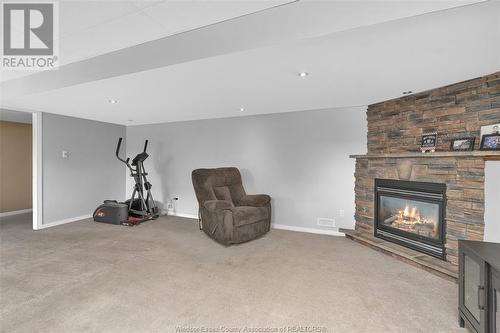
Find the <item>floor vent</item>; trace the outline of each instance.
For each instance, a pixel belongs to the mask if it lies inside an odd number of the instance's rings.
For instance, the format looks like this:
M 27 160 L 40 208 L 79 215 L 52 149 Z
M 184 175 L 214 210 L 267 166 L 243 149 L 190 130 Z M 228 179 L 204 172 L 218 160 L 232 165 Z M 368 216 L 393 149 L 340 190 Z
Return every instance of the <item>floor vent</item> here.
M 318 226 L 329 227 L 335 227 L 335 221 L 334 219 L 326 218 L 317 218 L 317 224 Z

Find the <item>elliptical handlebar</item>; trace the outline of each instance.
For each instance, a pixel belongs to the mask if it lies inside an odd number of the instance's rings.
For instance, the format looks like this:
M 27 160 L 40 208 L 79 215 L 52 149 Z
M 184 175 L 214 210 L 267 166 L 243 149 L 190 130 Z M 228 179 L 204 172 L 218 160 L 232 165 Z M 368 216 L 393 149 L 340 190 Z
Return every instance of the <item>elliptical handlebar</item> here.
M 115 155 L 118 157 L 119 157 L 119 153 L 122 141 L 123 138 L 121 136 L 118 141 L 118 142 Z
M 129 164 L 130 158 L 126 156 L 126 159 L 120 157 L 120 152 L 121 144 L 123 140 L 124 139 L 120 137 L 118 141 L 118 142 L 115 154 L 118 160 L 119 160 L 125 164 L 132 171 L 130 172 L 134 172 L 135 171 L 131 168 L 138 162 L 135 160 L 139 160 L 141 162 L 145 160 L 148 156 L 148 154 L 146 153 L 149 140 L 145 140 L 144 149 L 144 151 L 135 157 L 132 162 L 132 165 Z
M 123 138 L 120 137 L 118 141 L 118 142 L 115 155 L 116 155 L 117 159 L 121 161 L 127 165 L 130 169 L 129 162 L 129 158 L 125 159 L 127 160 L 122 159 L 119 155 L 121 145 Z

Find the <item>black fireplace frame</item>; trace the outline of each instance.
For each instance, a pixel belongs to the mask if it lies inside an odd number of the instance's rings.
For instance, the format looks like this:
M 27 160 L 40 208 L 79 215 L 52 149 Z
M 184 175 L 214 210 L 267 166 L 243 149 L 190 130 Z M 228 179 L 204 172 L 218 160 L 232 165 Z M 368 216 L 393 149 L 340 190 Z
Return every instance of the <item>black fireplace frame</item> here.
M 445 215 L 446 209 L 446 184 L 438 183 L 408 181 L 385 179 L 375 179 L 374 214 L 374 236 L 418 251 L 446 261 L 445 239 L 446 225 Z M 409 199 L 419 201 L 427 202 L 439 205 L 439 240 L 408 232 L 379 223 L 379 207 L 381 195 L 397 198 Z

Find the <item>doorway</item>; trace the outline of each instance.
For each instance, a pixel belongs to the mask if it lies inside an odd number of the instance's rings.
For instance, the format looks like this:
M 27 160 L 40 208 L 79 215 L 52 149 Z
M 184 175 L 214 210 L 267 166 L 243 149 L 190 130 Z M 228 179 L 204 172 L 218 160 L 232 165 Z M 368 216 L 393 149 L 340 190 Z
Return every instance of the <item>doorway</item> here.
M 31 113 L 0 109 L 0 217 L 3 225 L 8 224 L 26 224 L 26 227 L 32 228 L 33 196 L 33 128 L 32 124 L 33 118 Z

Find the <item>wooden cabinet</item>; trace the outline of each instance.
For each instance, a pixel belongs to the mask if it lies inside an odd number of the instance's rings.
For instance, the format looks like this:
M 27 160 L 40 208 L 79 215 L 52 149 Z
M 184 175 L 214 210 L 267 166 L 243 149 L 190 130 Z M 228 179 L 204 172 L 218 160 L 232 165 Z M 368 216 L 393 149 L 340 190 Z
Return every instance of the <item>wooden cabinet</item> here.
M 500 244 L 494 243 L 460 240 L 459 245 L 459 321 L 461 327 L 467 326 L 471 331 L 479 333 L 500 333 Z
M 500 333 L 500 272 L 496 270 L 492 270 L 491 281 L 490 296 L 489 303 L 489 307 L 492 311 L 490 318 L 490 328 L 492 328 L 492 331 L 496 333 Z

